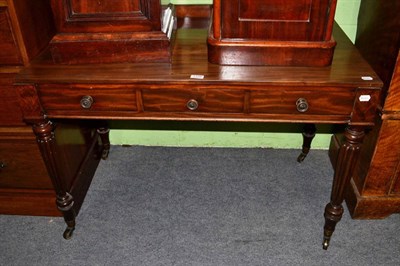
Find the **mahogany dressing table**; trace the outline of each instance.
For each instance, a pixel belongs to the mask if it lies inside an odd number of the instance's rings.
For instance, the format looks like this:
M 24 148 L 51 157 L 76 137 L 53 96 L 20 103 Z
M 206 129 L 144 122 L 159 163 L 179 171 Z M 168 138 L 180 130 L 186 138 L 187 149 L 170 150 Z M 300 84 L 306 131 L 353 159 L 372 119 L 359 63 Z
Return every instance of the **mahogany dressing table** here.
M 16 80 L 15 87 L 19 95 L 25 121 L 32 125 L 57 196 L 56 206 L 62 212 L 68 227 L 64 233 L 64 238 L 70 238 L 75 227 L 75 220 L 90 183 L 90 179 L 77 173 L 67 173 L 61 170 L 70 158 L 61 155 L 58 151 L 54 132 L 59 121 L 74 120 L 100 123 L 97 130 L 101 137 L 104 150 L 103 157 L 106 158 L 109 146 L 107 126 L 101 125 L 102 121 L 113 120 L 227 121 L 232 122 L 282 122 L 312 124 L 346 124 L 345 139 L 338 152 L 330 202 L 326 205 L 323 248 L 327 249 L 332 234 L 343 213 L 344 191 L 352 175 L 366 130 L 373 127 L 379 104 L 381 81 L 338 26 L 334 26 L 334 35 L 337 45 L 331 66 L 324 67 L 266 66 L 227 66 L 208 63 L 207 54 L 207 29 L 177 29 L 171 63 L 130 63 L 62 65 L 53 63 L 47 53 L 19 72 Z M 85 169 L 83 160 L 81 170 Z

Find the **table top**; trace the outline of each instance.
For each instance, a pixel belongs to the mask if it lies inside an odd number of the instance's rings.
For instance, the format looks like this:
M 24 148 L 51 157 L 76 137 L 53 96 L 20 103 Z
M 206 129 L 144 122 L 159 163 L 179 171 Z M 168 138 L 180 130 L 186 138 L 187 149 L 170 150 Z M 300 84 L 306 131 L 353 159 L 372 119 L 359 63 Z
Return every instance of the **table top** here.
M 218 84 L 229 82 L 230 85 L 239 84 L 254 84 L 292 86 L 309 86 L 310 88 L 318 86 L 347 86 L 367 88 L 382 87 L 382 82 L 372 69 L 361 56 L 358 51 L 340 28 L 335 24 L 334 31 L 334 37 L 337 42 L 332 65 L 328 67 L 299 67 L 277 66 L 228 66 L 212 64 L 207 61 L 207 29 L 177 29 L 171 63 L 131 63 L 109 64 L 68 65 L 54 64 L 47 53 L 32 62 L 30 66 L 22 70 L 17 77 L 17 83 L 85 83 L 114 84 L 147 83 L 145 84 L 166 83 Z

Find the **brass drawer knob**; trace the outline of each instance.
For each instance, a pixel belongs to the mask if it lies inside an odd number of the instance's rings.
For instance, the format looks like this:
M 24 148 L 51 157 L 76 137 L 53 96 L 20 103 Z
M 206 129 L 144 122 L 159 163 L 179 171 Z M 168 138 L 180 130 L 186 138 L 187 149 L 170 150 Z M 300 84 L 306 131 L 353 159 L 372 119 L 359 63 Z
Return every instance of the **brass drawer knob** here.
M 309 106 L 307 100 L 303 98 L 299 98 L 296 102 L 296 106 L 298 111 L 302 113 L 306 112 L 308 110 Z
M 193 99 L 192 99 L 188 101 L 187 104 L 187 108 L 192 111 L 196 110 L 197 109 L 199 105 L 197 101 Z
M 85 109 L 90 109 L 94 101 L 92 97 L 88 95 L 81 97 L 80 103 L 81 107 Z
M 2 169 L 6 167 L 6 164 L 4 162 L 0 161 L 0 169 Z

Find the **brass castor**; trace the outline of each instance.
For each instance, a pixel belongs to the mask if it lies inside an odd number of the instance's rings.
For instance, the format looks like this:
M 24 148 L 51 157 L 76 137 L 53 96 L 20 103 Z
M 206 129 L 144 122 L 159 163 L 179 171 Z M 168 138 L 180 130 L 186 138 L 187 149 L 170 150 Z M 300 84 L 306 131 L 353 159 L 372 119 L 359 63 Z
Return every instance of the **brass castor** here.
M 67 227 L 63 234 L 63 238 L 67 240 L 71 239 L 73 234 L 73 232 L 75 229 L 75 227 Z
M 109 153 L 109 149 L 107 149 L 105 148 L 102 153 L 102 159 L 105 160 L 108 158 Z
M 307 157 L 307 153 L 302 152 L 298 157 L 297 160 L 298 164 L 299 163 L 303 162 L 306 157 Z
M 323 249 L 326 250 L 328 249 L 330 243 L 330 239 L 328 238 L 324 238 L 323 243 Z

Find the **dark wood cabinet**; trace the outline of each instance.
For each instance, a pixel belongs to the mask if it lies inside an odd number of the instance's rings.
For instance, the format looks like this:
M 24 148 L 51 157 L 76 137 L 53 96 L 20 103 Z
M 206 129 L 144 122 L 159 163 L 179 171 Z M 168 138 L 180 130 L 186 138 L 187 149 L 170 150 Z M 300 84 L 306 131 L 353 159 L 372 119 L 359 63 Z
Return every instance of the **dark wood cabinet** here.
M 377 126 L 365 137 L 365 144 L 362 149 L 359 162 L 348 190 L 346 200 L 353 218 L 367 219 L 378 218 L 384 218 L 394 213 L 400 212 L 400 118 L 399 114 L 400 110 L 400 29 L 400 1 L 362 0 L 359 13 L 356 45 L 363 56 L 370 64 L 385 84 L 382 91 L 381 103 L 383 107 L 377 120 Z M 340 141 L 339 138 L 334 138 L 332 142 L 333 151 Z
M 140 62 L 169 62 L 171 51 L 171 31 L 174 25 L 171 7 L 168 12 L 163 12 L 160 0 L 121 0 L 117 1 L 109 0 L 94 1 L 86 0 L 51 0 L 52 7 L 57 29 L 57 33 L 50 43 L 51 54 L 54 62 L 67 64 L 82 63 Z M 169 18 L 164 19 L 164 15 Z
M 377 127 L 367 135 L 358 166 L 354 175 L 347 193 L 347 202 L 353 218 L 367 219 L 378 218 L 384 218 L 394 213 L 400 212 L 400 120 L 398 113 L 400 110 L 400 101 L 398 95 L 400 88 L 400 53 L 399 53 L 396 67 L 391 80 L 383 110 L 381 115 L 382 119 L 377 122 Z
M 52 185 L 31 128 L 24 123 L 18 97 L 13 85 L 15 76 L 22 67 L 27 64 L 46 47 L 54 32 L 50 6 L 47 0 L 30 1 L 26 0 L 2 0 L 0 4 L 0 89 L 1 96 L 0 106 L 0 213 L 13 214 L 48 215 L 60 215 L 54 205 L 55 197 Z
M 336 0 L 322 0 L 318 1 L 306 0 L 297 1 L 287 0 L 214 0 L 213 17 L 208 39 L 209 49 L 209 61 L 213 63 L 232 65 L 288 65 L 311 66 L 325 66 L 330 65 L 336 43 L 332 37 Z
M 1 95 L 0 102 L 0 214 L 13 214 L 58 216 L 62 213 L 55 207 L 56 196 L 45 162 L 42 158 L 41 153 L 31 127 L 26 125 L 23 119 L 23 114 L 20 108 L 20 100 L 13 85 L 17 73 L 28 64 L 47 47 L 55 32 L 55 28 L 49 0 L 0 0 L 0 91 Z M 78 172 L 83 159 L 91 154 L 96 155 L 99 151 L 94 144 L 97 138 L 95 129 L 88 125 L 79 125 L 64 123 L 57 123 L 57 153 L 77 159 L 65 164 L 64 170 L 69 173 Z M 87 168 L 85 175 L 93 174 L 94 164 L 99 161 L 99 156 L 92 156 L 93 160 L 86 161 L 93 166 Z

